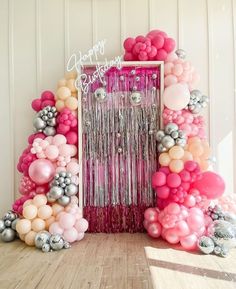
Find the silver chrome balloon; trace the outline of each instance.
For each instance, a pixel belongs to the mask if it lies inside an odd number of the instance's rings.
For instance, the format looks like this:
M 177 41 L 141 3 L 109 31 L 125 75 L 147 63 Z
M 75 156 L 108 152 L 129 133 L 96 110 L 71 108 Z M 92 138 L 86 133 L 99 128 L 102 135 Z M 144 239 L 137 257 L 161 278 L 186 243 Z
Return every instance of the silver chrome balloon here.
M 49 194 L 50 198 L 54 199 L 58 199 L 64 195 L 64 191 L 62 187 L 58 186 L 54 186 L 50 189 Z
M 198 243 L 198 247 L 202 253 L 203 252 L 205 254 L 211 254 L 214 250 L 215 246 L 213 241 L 210 237 L 204 236 L 203 236 L 199 238 Z
M 78 192 L 78 186 L 73 183 L 70 183 L 70 184 L 66 186 L 65 190 L 65 194 L 70 197 L 76 195 Z
M 46 127 L 45 128 L 43 131 L 44 134 L 48 136 L 54 136 L 56 133 L 56 129 L 54 127 L 48 126 Z
M 186 58 L 186 54 L 185 50 L 181 49 L 179 49 L 175 51 L 176 55 L 181 59 L 185 59 Z
M 56 120 L 57 112 L 55 107 L 51 106 L 47 106 L 40 111 L 38 112 L 37 116 L 34 120 L 33 125 L 36 131 L 41 132 L 48 136 L 52 136 L 55 135 L 56 131 L 55 128 L 56 124 Z
M 158 130 L 156 134 L 156 139 L 159 144 L 158 145 L 158 152 L 163 152 L 168 150 L 175 145 L 178 145 L 184 147 L 186 144 L 186 136 L 184 132 L 185 131 L 179 130 L 178 125 L 177 125 L 174 123 L 170 123 L 165 126 L 164 130 Z
M 206 107 L 208 102 L 209 102 L 209 98 L 207 96 L 203 95 L 201 91 L 196 89 L 190 92 L 190 98 L 188 106 L 188 110 L 194 114 L 196 114 L 200 113 L 202 109 Z
M 57 200 L 58 204 L 62 205 L 63 206 L 67 206 L 70 202 L 70 197 L 69 197 L 65 195 L 62 196 L 62 197 Z
M 0 233 L 2 233 L 5 229 L 6 228 L 5 225 L 4 221 L 0 219 Z
M 13 241 L 16 237 L 16 231 L 10 228 L 6 228 L 1 234 L 1 240 L 4 242 L 9 242 Z
M 42 245 L 42 252 L 46 253 L 51 251 L 51 248 L 49 244 L 46 243 Z

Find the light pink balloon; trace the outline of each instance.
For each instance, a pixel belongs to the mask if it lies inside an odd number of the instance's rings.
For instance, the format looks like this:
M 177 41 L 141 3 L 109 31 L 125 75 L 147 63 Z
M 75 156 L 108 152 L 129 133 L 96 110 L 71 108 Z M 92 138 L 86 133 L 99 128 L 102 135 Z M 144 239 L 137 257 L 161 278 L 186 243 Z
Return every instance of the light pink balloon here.
M 64 231 L 60 226 L 58 222 L 55 222 L 51 224 L 49 228 L 49 232 L 52 234 L 58 234 L 62 235 Z
M 78 233 L 76 229 L 73 226 L 72 228 L 65 230 L 63 236 L 66 241 L 70 243 L 72 243 L 76 241 L 78 237 Z
M 197 236 L 194 234 L 192 234 L 181 238 L 180 241 L 181 244 L 184 249 L 189 250 L 195 250 L 197 246 Z
M 146 209 L 146 210 L 144 214 L 145 219 L 149 222 L 157 222 L 158 218 L 158 212 L 153 208 L 150 208 Z
M 83 239 L 85 234 L 83 233 L 78 233 L 77 240 L 78 241 L 82 240 Z
M 165 88 L 163 95 L 164 105 L 168 108 L 174 110 L 180 110 L 185 108 L 189 102 L 190 98 L 190 92 L 187 86 L 179 83 L 175 84 Z
M 86 219 L 82 218 L 76 221 L 78 222 L 75 223 L 75 227 L 76 229 L 79 233 L 87 231 L 88 227 L 88 221 Z
M 64 214 L 60 216 L 59 220 L 59 224 L 62 228 L 67 230 L 72 228 L 74 225 L 76 220 L 75 216 L 69 213 L 64 213 Z
M 53 160 L 57 158 L 59 154 L 59 151 L 57 146 L 55 145 L 48 145 L 46 148 L 45 153 L 46 157 L 51 160 Z
M 204 226 L 204 219 L 201 215 L 197 214 L 196 215 L 194 214 L 190 214 L 187 219 L 188 226 L 189 226 L 191 230 L 196 231 L 197 231 L 202 227 Z
M 176 224 L 175 228 L 177 233 L 179 237 L 182 237 L 188 235 L 190 232 L 188 225 L 185 221 L 180 221 Z
M 68 172 L 69 172 L 74 175 L 77 175 L 79 172 L 79 164 L 73 161 L 72 160 L 69 164 L 68 162 L 67 168 L 66 168 Z
M 43 159 L 39 159 L 32 162 L 29 168 L 29 175 L 32 180 L 37 184 L 40 185 L 45 184 L 51 181 L 54 176 L 55 172 L 55 169 L 53 165 L 49 160 Z
M 67 141 L 65 136 L 60 134 L 55 135 L 53 138 L 53 142 L 51 142 L 57 146 L 64 144 L 66 144 Z
M 178 80 L 176 76 L 172 74 L 170 74 L 166 76 L 164 80 L 164 83 L 166 87 L 168 87 L 177 83 L 178 83 Z

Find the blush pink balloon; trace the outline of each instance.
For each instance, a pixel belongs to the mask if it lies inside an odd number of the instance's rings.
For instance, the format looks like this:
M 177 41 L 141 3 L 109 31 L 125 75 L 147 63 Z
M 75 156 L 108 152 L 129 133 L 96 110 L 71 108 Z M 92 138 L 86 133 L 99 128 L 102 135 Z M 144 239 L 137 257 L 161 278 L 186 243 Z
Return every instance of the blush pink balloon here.
M 170 86 L 166 87 L 164 91 L 163 96 L 164 105 L 168 108 L 172 110 L 176 110 L 176 111 L 184 109 L 188 104 L 190 99 L 190 92 L 187 85 L 186 85 L 178 83 Z
M 51 181 L 54 176 L 55 172 L 55 169 L 53 165 L 49 160 L 43 159 L 38 159 L 34 161 L 33 161 L 30 166 L 29 169 L 29 175 L 30 177 L 35 183 L 40 185 L 45 184 Z
M 192 234 L 181 238 L 180 241 L 180 242 L 182 246 L 185 250 L 195 250 L 197 247 L 197 236 L 194 234 Z
M 159 238 L 161 234 L 162 227 L 161 226 L 158 222 L 154 222 L 156 223 L 152 223 L 149 225 L 147 230 L 149 235 L 154 238 Z
M 83 233 L 78 233 L 77 237 L 77 241 L 79 241 L 83 239 L 85 234 Z
M 176 232 L 180 238 L 181 237 L 188 235 L 190 232 L 190 230 L 187 223 L 184 221 L 179 221 L 176 225 L 175 227 L 176 231 Z
M 204 217 L 198 214 L 190 214 L 187 219 L 187 222 L 190 228 L 195 231 L 199 230 L 200 228 L 204 226 Z
M 72 243 L 76 241 L 78 237 L 78 233 L 76 229 L 73 227 L 64 231 L 63 236 L 65 240 L 66 241 L 70 243 Z
M 79 233 L 87 231 L 88 227 L 88 221 L 86 219 L 82 218 L 78 220 L 77 221 L 75 224 L 75 228 Z
M 59 220 L 59 224 L 62 228 L 66 230 L 70 229 L 74 226 L 76 219 L 77 218 L 73 215 L 69 213 L 64 213 L 64 214 L 60 216 Z
M 58 222 L 55 222 L 51 224 L 49 228 L 49 232 L 52 234 L 58 234 L 62 235 L 64 231 L 60 226 Z

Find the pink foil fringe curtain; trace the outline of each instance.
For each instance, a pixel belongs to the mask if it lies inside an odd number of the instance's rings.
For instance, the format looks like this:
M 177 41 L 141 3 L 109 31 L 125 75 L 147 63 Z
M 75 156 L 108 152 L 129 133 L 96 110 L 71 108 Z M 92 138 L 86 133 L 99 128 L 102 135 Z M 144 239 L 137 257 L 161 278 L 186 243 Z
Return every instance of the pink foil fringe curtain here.
M 159 105 L 160 72 L 158 67 L 123 67 L 122 69 L 112 68 L 104 75 L 102 81 L 98 80 L 89 85 L 88 93 L 82 93 L 83 161 L 83 194 L 84 216 L 89 222 L 89 232 L 143 232 L 143 214 L 146 208 L 155 206 L 155 195 L 151 185 L 152 174 L 157 170 L 157 146 L 154 133 L 159 129 L 159 119 L 158 115 Z M 106 97 L 102 102 L 95 98 L 97 88 L 103 88 L 106 92 Z M 90 75 L 95 71 L 96 67 L 85 67 L 83 73 Z M 141 103 L 132 102 L 131 97 L 136 93 L 141 96 Z

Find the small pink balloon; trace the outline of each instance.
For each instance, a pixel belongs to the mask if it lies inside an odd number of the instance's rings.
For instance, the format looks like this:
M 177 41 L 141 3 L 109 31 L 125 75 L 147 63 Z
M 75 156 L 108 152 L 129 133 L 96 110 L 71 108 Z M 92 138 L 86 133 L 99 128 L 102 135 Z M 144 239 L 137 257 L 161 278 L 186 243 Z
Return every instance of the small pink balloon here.
M 159 238 L 161 234 L 161 229 L 162 231 L 161 225 L 157 222 L 153 223 L 152 223 L 149 225 L 147 230 L 149 235 L 154 238 Z
M 86 219 L 82 218 L 78 220 L 77 221 L 75 224 L 75 228 L 79 233 L 87 231 L 88 227 L 88 221 Z
M 66 137 L 68 145 L 69 144 L 73 144 L 73 145 L 77 144 L 78 140 L 78 135 L 77 133 L 73 131 L 68 131 L 70 132 L 66 133 Z
M 64 144 L 66 144 L 66 140 L 67 141 L 65 136 L 60 134 L 58 134 L 54 136 L 53 139 L 53 144 L 57 146 Z
M 59 152 L 61 156 L 70 156 L 71 154 L 71 146 L 67 144 L 63 144 L 59 146 Z
M 128 38 L 125 40 L 123 45 L 125 50 L 128 52 L 131 52 L 133 47 L 136 42 L 134 38 L 128 37 L 130 38 Z
M 177 203 L 171 203 L 167 206 L 169 207 L 166 207 L 169 214 L 172 214 L 177 215 L 181 212 L 180 207 Z
M 59 220 L 59 224 L 62 228 L 66 230 L 71 229 L 74 225 L 76 220 L 75 216 L 69 213 L 64 213 L 64 214 L 60 216 Z
M 166 76 L 164 80 L 164 83 L 166 87 L 169 86 L 176 84 L 178 81 L 177 77 L 174 75 L 170 74 Z
M 187 195 L 184 201 L 184 205 L 188 207 L 194 207 L 196 205 L 196 201 L 194 196 L 190 195 Z
M 171 244 L 175 244 L 179 243 L 180 240 L 178 235 L 175 229 L 168 229 L 165 234 L 165 237 L 168 243 L 169 242 Z
M 157 222 L 158 218 L 158 212 L 153 208 L 150 208 L 146 209 L 146 210 L 144 214 L 145 219 L 149 222 Z
M 49 160 L 43 159 L 38 159 L 34 161 L 33 161 L 30 166 L 29 169 L 29 175 L 32 180 L 37 184 L 42 185 L 40 184 L 45 184 L 50 182 L 54 176 L 55 172 L 55 169 L 53 165 Z
M 48 159 L 53 160 L 57 158 L 59 154 L 59 151 L 57 146 L 55 145 L 48 145 L 45 150 L 45 154 Z
M 78 237 L 78 233 L 76 229 L 73 227 L 64 231 L 63 236 L 65 240 L 66 241 L 70 243 L 72 243 L 76 241 Z
M 61 228 L 58 222 L 56 222 L 52 223 L 49 227 L 49 232 L 52 234 L 58 234 L 62 235 L 64 231 L 63 228 Z
M 190 214 L 187 219 L 188 226 L 189 226 L 191 230 L 195 231 L 200 230 L 198 229 L 204 226 L 204 219 L 201 215 L 197 214 L 196 215 L 194 214 Z
M 158 198 L 165 199 L 167 199 L 169 197 L 170 191 L 169 187 L 165 186 L 161 186 L 163 187 L 157 187 L 155 191 L 156 191 Z
M 184 249 L 189 250 L 195 250 L 197 247 L 197 236 L 194 234 L 192 234 L 181 238 L 180 241 L 181 244 Z

